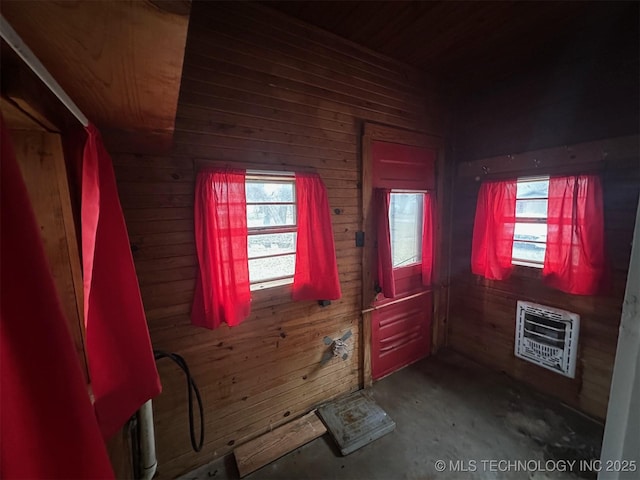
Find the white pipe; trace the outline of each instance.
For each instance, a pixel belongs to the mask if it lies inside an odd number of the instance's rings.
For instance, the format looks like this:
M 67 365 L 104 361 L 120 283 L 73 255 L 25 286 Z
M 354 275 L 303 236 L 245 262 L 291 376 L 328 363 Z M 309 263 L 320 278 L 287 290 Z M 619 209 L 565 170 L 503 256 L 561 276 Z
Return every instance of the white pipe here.
M 155 440 L 153 416 L 152 401 L 149 400 L 140 407 L 138 414 L 139 435 L 141 456 L 142 480 L 151 480 L 156 473 L 157 465 L 157 461 L 155 449 Z
M 7 43 L 56 96 L 65 106 L 80 122 L 85 127 L 89 125 L 88 119 L 80 110 L 39 60 L 23 41 L 2 15 L 0 15 L 0 35 Z
M 640 466 L 640 201 L 638 206 L 624 302 L 623 307 L 606 421 L 601 456 L 601 469 L 598 475 L 598 480 L 637 479 Z

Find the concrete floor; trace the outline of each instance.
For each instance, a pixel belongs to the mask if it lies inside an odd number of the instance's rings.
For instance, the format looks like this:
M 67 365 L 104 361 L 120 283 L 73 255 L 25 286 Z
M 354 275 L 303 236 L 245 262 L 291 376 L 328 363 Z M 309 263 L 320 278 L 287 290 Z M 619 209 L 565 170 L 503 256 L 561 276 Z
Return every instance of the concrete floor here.
M 603 432 L 603 426 L 503 375 L 489 370 L 452 352 L 445 352 L 405 368 L 374 384 L 371 390 L 374 398 L 397 424 L 395 431 L 343 458 L 328 434 L 296 450 L 246 477 L 247 480 L 266 479 L 416 479 L 549 479 L 596 478 L 583 461 L 598 460 Z M 238 474 L 232 454 L 181 477 L 186 480 L 237 479 Z

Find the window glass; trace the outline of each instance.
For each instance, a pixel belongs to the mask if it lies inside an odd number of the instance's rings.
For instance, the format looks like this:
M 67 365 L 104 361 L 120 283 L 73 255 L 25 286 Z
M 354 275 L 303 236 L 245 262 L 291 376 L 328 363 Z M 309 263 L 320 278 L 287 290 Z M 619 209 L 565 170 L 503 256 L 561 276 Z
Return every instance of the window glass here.
M 520 179 L 517 184 L 516 207 L 516 219 L 512 257 L 512 263 L 541 268 L 543 264 L 546 249 L 547 231 L 548 190 L 549 182 L 548 178 L 538 178 L 534 179 Z
M 285 181 L 261 181 L 248 179 L 246 182 L 246 195 L 247 203 L 263 203 L 286 202 L 291 203 L 295 202 L 294 193 L 294 185 L 291 180 Z
M 288 253 L 295 253 L 296 241 L 296 232 L 289 232 L 291 233 L 265 234 L 250 235 L 248 239 L 248 257 L 253 258 L 277 255 Z
M 516 198 L 521 199 L 542 198 L 544 199 L 548 198 L 549 179 L 528 180 L 524 179 L 517 182 L 517 194 Z
M 401 267 L 421 262 L 422 254 L 422 248 L 423 198 L 424 194 L 420 193 L 392 193 L 390 199 L 389 220 L 393 266 L 394 268 Z
M 248 260 L 249 268 L 250 283 L 254 284 L 260 282 L 290 277 L 293 277 L 295 270 L 295 254 L 281 256 L 252 259 Z
M 253 204 L 255 205 L 247 204 L 247 224 L 249 228 L 258 227 L 295 226 L 296 220 L 295 205 Z
M 534 243 L 514 241 L 512 255 L 513 253 L 513 261 L 524 263 L 528 262 L 543 264 L 546 247 L 546 243 Z M 540 269 L 543 266 L 539 264 Z M 533 266 L 539 266 L 537 265 L 530 265 Z
M 534 200 L 516 200 L 516 217 L 530 217 L 537 218 L 546 219 L 547 215 L 548 199 L 536 199 Z
M 541 242 L 546 242 L 547 232 L 547 227 L 546 223 L 542 224 L 538 223 L 516 223 L 515 228 L 515 232 L 514 239 L 519 240 Z

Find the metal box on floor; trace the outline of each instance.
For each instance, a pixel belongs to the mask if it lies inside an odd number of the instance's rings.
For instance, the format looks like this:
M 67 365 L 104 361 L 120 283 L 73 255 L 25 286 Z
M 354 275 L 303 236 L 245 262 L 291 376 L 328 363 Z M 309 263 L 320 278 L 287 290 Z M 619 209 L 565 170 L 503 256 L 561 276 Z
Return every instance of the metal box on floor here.
M 396 424 L 374 400 L 368 392 L 360 391 L 353 394 L 320 407 L 317 412 L 323 421 L 331 435 L 339 447 L 342 454 L 347 455 L 394 430 Z

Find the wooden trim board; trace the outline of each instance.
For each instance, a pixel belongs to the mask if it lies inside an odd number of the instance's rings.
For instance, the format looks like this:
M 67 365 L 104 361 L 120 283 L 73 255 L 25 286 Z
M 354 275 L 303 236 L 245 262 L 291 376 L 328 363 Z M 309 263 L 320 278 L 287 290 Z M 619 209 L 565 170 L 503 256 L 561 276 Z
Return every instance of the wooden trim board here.
M 582 173 L 586 168 L 593 169 L 600 169 L 605 168 L 607 162 L 613 162 L 628 159 L 636 162 L 640 137 L 636 135 L 626 136 L 535 150 L 480 159 L 459 164 L 458 169 L 458 177 L 474 177 L 478 180 L 486 177 L 505 176 L 517 174 L 521 177 L 525 174 L 545 174 L 560 169 L 561 172 L 579 169 Z
M 239 473 L 241 478 L 253 472 L 290 452 L 323 435 L 327 430 L 315 410 L 299 418 L 242 445 L 234 450 L 234 454 Z
M 291 164 L 280 163 L 280 164 L 273 163 L 265 164 L 249 162 L 235 162 L 219 160 L 220 161 L 214 160 L 196 159 L 193 161 L 194 165 L 194 172 L 196 173 L 208 167 L 229 168 L 264 171 L 285 172 L 296 172 L 317 173 L 317 169 L 313 167 L 302 166 Z

